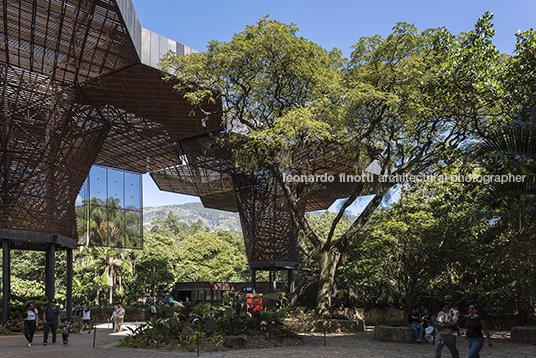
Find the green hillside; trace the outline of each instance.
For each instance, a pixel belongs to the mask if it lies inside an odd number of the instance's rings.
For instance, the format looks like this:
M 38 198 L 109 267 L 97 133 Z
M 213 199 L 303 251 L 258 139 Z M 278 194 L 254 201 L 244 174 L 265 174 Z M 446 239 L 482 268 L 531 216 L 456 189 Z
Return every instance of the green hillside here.
M 154 207 L 144 207 L 143 212 L 143 218 L 145 228 L 151 228 L 151 222 L 158 216 L 165 217 L 171 211 L 182 220 L 188 223 L 192 223 L 198 220 L 202 220 L 205 226 L 209 227 L 212 231 L 241 231 L 241 228 L 238 213 L 224 211 L 212 209 L 204 208 L 201 203 L 185 203 L 187 204 L 175 205 L 170 205 Z

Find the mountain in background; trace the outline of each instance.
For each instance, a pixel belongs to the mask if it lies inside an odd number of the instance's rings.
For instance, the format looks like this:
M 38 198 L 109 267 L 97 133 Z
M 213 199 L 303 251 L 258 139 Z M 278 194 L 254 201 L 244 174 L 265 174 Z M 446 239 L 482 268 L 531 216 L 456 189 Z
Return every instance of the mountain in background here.
M 148 228 L 152 227 L 151 223 L 155 218 L 157 216 L 166 217 L 171 210 L 182 221 L 184 221 L 190 224 L 198 220 L 202 220 L 204 225 L 208 227 L 213 231 L 241 231 L 240 221 L 238 213 L 205 208 L 203 207 L 202 203 L 196 202 L 198 203 L 189 203 L 177 205 L 170 205 L 154 207 L 143 207 L 143 222 L 144 227 Z

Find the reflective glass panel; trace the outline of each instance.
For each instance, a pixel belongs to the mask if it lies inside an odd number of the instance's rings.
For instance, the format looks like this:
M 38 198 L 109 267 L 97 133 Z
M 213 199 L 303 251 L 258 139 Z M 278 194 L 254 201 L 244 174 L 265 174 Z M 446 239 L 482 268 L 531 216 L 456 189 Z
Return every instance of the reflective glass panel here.
M 124 172 L 125 184 L 125 198 L 124 207 L 130 209 L 143 209 L 142 181 L 142 175 L 135 173 Z
M 139 249 L 143 249 L 143 219 L 142 196 L 142 183 L 141 174 L 128 172 L 99 166 L 93 166 L 84 184 L 77 199 L 77 207 L 76 211 L 78 220 L 79 244 L 84 245 Z
M 119 170 L 111 169 L 107 169 L 108 173 L 107 172 L 107 177 L 108 189 L 107 187 L 108 194 L 108 198 L 112 198 L 117 200 L 117 204 L 123 207 L 125 202 L 124 197 L 124 172 Z
M 103 167 L 93 166 L 90 172 L 89 177 L 90 198 L 95 198 L 103 200 L 107 199 L 106 182 L 106 178 L 107 170 Z

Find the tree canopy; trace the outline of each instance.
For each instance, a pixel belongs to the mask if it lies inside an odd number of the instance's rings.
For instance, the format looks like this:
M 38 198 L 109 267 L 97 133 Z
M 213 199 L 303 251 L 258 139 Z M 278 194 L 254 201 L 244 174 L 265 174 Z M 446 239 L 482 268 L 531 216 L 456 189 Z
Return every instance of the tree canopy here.
M 491 14 L 486 13 L 477 22 L 473 30 L 455 36 L 443 28 L 426 30 L 419 33 L 413 25 L 398 23 L 386 39 L 378 35 L 359 39 L 348 61 L 337 50 L 327 51 L 298 35 L 298 28 L 264 17 L 227 42 L 210 41 L 205 52 L 186 56 L 167 55 L 159 62 L 167 74 L 181 80 L 176 90 L 187 91 L 185 97 L 203 113 L 209 115 L 204 103 L 222 100 L 222 111 L 228 135 L 224 145 L 231 150 L 236 164 L 250 171 L 267 170 L 283 188 L 295 221 L 302 235 L 315 248 L 311 250 L 302 244 L 301 249 L 319 263 L 320 277 L 317 308 L 324 310 L 329 307 L 335 269 L 349 242 L 364 225 L 385 194 L 395 183 L 369 183 L 353 187 L 339 213 L 332 221 L 330 233 L 323 239 L 311 227 L 298 204 L 300 192 L 306 192 L 309 183 L 300 183 L 303 190 L 296 190 L 283 180 L 283 174 L 289 172 L 315 175 L 321 169 L 314 165 L 316 158 L 323 155 L 327 144 L 335 144 L 339 153 L 353 163 L 353 173 L 359 174 L 374 161 L 378 161 L 383 174 L 426 173 L 437 169 L 454 158 L 460 149 L 489 130 L 505 123 L 504 85 L 500 82 L 506 58 L 497 51 L 491 40 L 494 33 Z M 358 196 L 370 193 L 377 194 L 369 206 L 337 240 L 333 235 L 344 211 Z

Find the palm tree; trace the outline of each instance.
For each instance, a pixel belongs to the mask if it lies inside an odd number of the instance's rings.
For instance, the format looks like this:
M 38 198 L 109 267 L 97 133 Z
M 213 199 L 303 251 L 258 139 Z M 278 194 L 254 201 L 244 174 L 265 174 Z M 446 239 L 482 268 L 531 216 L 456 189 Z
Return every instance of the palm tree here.
M 121 297 L 124 293 L 123 283 L 124 274 L 133 274 L 133 265 L 127 250 L 116 248 L 101 247 L 97 245 L 108 246 L 120 246 L 127 241 L 130 235 L 136 235 L 132 232 L 130 223 L 139 223 L 139 217 L 131 212 L 122 210 L 118 199 L 110 198 L 105 200 L 93 198 L 89 201 L 84 201 L 83 205 L 77 208 L 77 220 L 79 236 L 80 252 L 87 245 L 93 246 L 89 255 L 80 260 L 78 267 L 82 269 L 89 269 L 93 268 L 96 291 L 96 302 L 98 302 L 101 288 L 109 288 L 109 303 L 112 304 L 114 290 Z
M 514 162 L 515 167 L 519 170 L 519 173 L 526 176 L 522 182 L 510 181 L 502 183 L 496 183 L 490 187 L 489 193 L 486 199 L 488 204 L 492 204 L 502 200 L 507 197 L 527 195 L 532 199 L 536 192 L 536 124 L 532 123 L 514 123 L 498 131 L 492 133 L 481 145 L 481 149 L 487 152 L 510 155 Z

